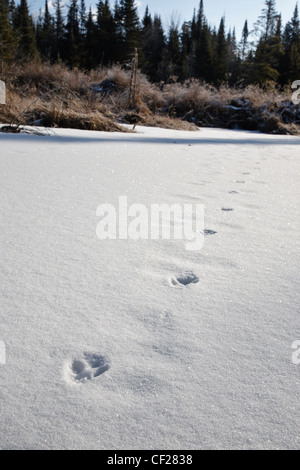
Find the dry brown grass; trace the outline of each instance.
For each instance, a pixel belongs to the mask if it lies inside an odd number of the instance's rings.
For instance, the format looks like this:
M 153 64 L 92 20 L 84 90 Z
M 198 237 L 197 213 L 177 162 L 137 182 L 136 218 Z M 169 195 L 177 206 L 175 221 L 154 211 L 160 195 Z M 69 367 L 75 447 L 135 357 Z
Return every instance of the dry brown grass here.
M 128 109 L 131 72 L 116 66 L 86 72 L 69 69 L 62 65 L 36 64 L 28 64 L 22 66 L 4 67 L 0 79 L 5 80 L 7 87 L 7 106 L 0 106 L 0 122 L 20 124 L 39 124 L 52 127 L 69 127 L 94 130 L 129 131 L 119 123 L 131 123 L 129 111 L 137 111 Z M 269 84 L 267 90 L 254 86 L 230 88 L 225 85 L 218 89 L 210 85 L 194 80 L 189 80 L 184 83 L 175 83 L 156 85 L 150 84 L 145 76 L 139 75 L 137 93 L 138 123 L 147 126 L 194 130 L 199 126 L 210 126 L 256 130 L 272 133 L 299 133 L 299 124 L 297 110 L 293 110 L 295 118 L 285 118 L 282 103 L 290 101 L 290 93 L 278 91 L 275 84 Z

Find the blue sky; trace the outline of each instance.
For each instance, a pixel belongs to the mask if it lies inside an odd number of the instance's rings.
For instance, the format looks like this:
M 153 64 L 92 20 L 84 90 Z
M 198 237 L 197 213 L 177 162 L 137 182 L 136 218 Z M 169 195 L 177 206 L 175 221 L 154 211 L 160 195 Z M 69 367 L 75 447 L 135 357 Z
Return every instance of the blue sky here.
M 248 20 L 250 28 L 257 19 L 264 5 L 264 0 L 231 0 L 224 2 L 224 0 L 204 0 L 206 17 L 211 25 L 219 25 L 221 17 L 225 14 L 227 28 L 236 26 L 238 38 L 240 34 L 246 18 Z M 181 24 L 185 20 L 191 20 L 194 8 L 198 9 L 200 1 L 196 0 L 136 0 L 139 7 L 139 11 L 142 17 L 148 4 L 151 14 L 157 13 L 160 14 L 165 25 L 167 25 L 173 14 L 175 19 L 179 19 Z M 286 23 L 292 16 L 296 4 L 296 0 L 277 0 L 277 10 L 282 13 L 284 23 Z M 28 0 L 31 12 L 38 12 L 39 8 L 44 5 L 44 0 Z M 86 4 L 95 6 L 98 0 L 86 0 Z M 69 4 L 69 0 L 65 0 L 65 4 Z M 114 5 L 114 0 L 110 3 Z

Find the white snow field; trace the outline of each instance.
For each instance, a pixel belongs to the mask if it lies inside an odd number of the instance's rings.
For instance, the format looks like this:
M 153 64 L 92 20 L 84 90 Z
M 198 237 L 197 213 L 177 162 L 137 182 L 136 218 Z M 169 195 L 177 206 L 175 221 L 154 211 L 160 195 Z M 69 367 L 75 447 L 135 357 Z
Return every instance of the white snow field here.
M 54 136 L 0 135 L 0 287 L 0 339 L 6 348 L 6 364 L 0 364 L 0 449 L 186 449 L 299 449 L 300 414 L 299 409 L 299 355 L 291 346 L 300 340 L 299 304 L 300 232 L 300 138 L 214 129 L 189 132 L 138 127 L 135 134 L 55 130 Z M 205 204 L 205 243 L 201 251 L 187 251 L 183 240 L 100 240 L 96 235 L 97 207 L 106 202 L 117 206 L 119 196 L 128 196 L 128 204 Z M 180 276 L 193 282 L 180 284 Z

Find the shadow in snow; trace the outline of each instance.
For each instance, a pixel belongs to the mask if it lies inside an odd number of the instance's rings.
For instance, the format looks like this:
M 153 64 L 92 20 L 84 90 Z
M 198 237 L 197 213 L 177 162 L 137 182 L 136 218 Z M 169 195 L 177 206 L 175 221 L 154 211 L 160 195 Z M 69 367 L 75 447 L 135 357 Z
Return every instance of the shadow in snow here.
M 144 136 L 140 134 L 128 134 L 112 133 L 108 137 L 107 133 L 97 133 L 93 131 L 88 131 L 92 133 L 87 136 L 85 131 L 78 131 L 78 135 L 60 136 L 56 135 L 52 136 L 38 136 L 23 134 L 0 134 L 0 141 L 16 141 L 37 142 L 41 143 L 41 141 L 49 143 L 65 144 L 82 143 L 131 143 L 129 142 L 144 144 L 165 144 L 172 145 L 176 144 L 187 145 L 193 144 L 200 145 L 207 145 L 211 144 L 218 145 L 300 145 L 300 138 L 288 136 L 286 138 L 278 137 L 271 137 L 265 134 L 249 133 L 249 139 L 244 137 L 227 138 L 215 136 L 211 138 L 205 137 L 193 137 L 193 131 L 190 138 L 181 138 L 179 135 L 175 142 L 173 138 Z M 244 135 L 246 131 L 242 131 Z

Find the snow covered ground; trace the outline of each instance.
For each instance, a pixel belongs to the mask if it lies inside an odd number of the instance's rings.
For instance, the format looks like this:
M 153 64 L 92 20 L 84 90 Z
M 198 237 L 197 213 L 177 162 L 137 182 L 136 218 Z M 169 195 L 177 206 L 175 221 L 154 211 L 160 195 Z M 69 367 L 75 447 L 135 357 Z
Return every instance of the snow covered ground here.
M 204 128 L 194 133 L 138 127 L 136 134 L 100 133 L 57 129 L 54 136 L 0 135 L 0 339 L 6 346 L 6 365 L 0 364 L 0 449 L 299 449 L 299 365 L 292 362 L 292 344 L 300 338 L 299 306 L 300 230 L 300 169 L 299 138 Z M 127 196 L 129 204 L 178 203 L 205 204 L 205 227 L 208 231 L 203 249 L 197 252 L 186 251 L 184 241 L 120 240 L 101 241 L 96 237 L 97 207 L 104 202 L 117 205 L 119 196 Z M 185 286 L 175 280 L 186 273 L 195 281 Z

